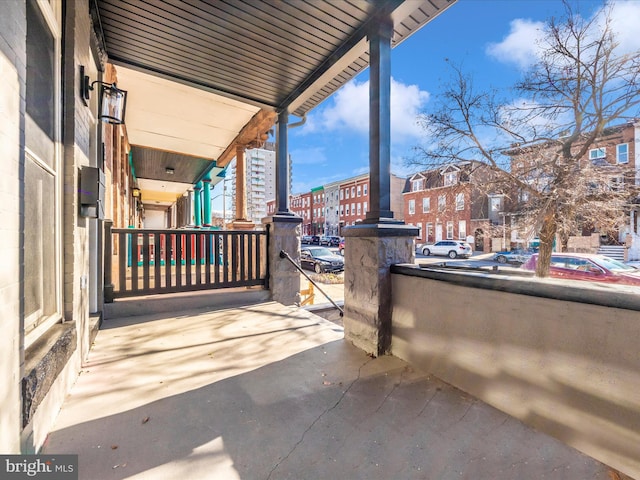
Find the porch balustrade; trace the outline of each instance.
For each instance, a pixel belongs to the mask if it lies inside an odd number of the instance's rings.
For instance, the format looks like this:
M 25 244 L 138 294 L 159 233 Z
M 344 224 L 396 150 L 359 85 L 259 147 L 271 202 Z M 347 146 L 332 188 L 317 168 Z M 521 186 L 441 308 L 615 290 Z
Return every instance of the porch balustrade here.
M 267 233 L 262 231 L 180 230 L 120 229 L 110 228 L 107 224 L 105 235 L 105 302 L 110 303 L 114 298 L 246 286 L 266 286 L 267 272 Z

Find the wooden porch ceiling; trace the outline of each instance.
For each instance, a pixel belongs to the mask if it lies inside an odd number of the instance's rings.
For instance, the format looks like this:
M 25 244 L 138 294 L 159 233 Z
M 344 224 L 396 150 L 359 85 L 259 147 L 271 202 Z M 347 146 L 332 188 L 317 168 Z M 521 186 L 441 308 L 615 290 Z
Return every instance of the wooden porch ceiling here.
M 277 112 L 286 109 L 293 115 L 303 116 L 369 65 L 367 33 L 382 12 L 390 13 L 394 23 L 393 46 L 397 45 L 453 4 L 456 0 L 187 0 L 95 0 L 92 4 L 95 29 L 111 62 L 117 67 L 119 88 L 129 91 L 126 124 L 132 145 L 205 159 L 223 168 L 235 155 L 235 146 L 258 139 L 273 126 Z M 194 170 L 192 181 L 200 174 Z

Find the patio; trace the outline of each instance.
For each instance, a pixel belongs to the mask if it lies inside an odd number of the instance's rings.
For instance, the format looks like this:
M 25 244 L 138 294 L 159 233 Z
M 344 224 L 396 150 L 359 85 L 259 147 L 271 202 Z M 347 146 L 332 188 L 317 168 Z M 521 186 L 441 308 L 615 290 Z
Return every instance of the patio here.
M 166 478 L 265 479 L 367 478 L 372 479 L 543 479 L 609 479 L 609 468 L 470 396 L 392 356 L 373 358 L 345 341 L 341 327 L 301 309 L 265 301 L 263 290 L 167 296 L 160 305 L 158 298 L 118 301 L 96 337 L 88 362 L 70 393 L 42 452 L 79 454 L 80 479 Z

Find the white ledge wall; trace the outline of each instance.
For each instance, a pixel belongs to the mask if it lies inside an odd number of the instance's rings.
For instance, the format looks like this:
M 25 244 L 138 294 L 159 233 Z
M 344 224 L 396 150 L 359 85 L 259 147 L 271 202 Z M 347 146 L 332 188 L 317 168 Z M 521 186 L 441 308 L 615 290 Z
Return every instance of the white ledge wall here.
M 640 341 L 640 312 L 636 311 L 458 285 L 445 281 L 393 273 L 392 354 L 420 368 L 547 433 L 602 462 L 635 478 L 640 478 L 640 357 L 637 352 Z

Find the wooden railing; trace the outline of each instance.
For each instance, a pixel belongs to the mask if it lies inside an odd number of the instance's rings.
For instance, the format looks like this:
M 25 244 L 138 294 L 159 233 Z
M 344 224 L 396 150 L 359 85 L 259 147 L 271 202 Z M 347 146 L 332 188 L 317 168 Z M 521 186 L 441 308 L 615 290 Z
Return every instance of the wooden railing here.
M 115 298 L 122 297 L 247 286 L 266 285 L 267 271 L 267 233 L 263 231 L 180 230 L 112 229 L 109 221 L 105 223 L 105 302 L 112 302 Z

